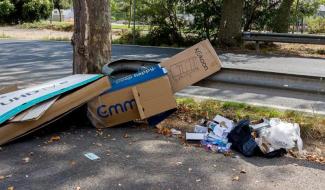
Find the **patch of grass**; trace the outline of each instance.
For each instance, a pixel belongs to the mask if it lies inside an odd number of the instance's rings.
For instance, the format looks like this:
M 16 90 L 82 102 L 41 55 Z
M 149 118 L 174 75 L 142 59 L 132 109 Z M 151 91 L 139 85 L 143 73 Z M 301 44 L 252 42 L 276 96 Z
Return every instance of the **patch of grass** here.
M 132 24 L 129 28 L 128 25 L 121 25 L 113 24 L 111 25 L 112 29 L 122 29 L 132 31 L 133 27 L 133 26 Z M 136 25 L 136 30 L 147 31 L 149 30 L 150 26 L 148 25 Z
M 52 21 L 52 23 L 49 22 L 51 21 L 41 21 L 37 22 L 29 23 L 24 23 L 18 26 L 19 28 L 26 29 L 46 29 L 58 31 L 63 31 L 72 32 L 74 23 L 73 22 L 69 22 L 63 21 L 62 22 L 56 21 Z M 128 26 L 129 25 L 120 25 L 112 24 L 112 29 L 115 30 L 125 30 L 132 31 L 133 26 L 131 25 L 130 29 Z M 146 25 L 136 25 L 136 29 L 139 30 L 144 31 L 148 31 L 150 26 Z
M 0 35 L 0 39 L 5 39 L 12 38 L 4 33 L 1 33 Z
M 44 38 L 41 40 L 52 41 L 71 41 L 71 38 L 67 37 L 57 37 L 49 36 Z
M 211 119 L 218 114 L 222 115 L 236 121 L 243 119 L 248 118 L 252 121 L 257 121 L 263 118 L 269 118 L 276 117 L 286 121 L 291 122 L 297 123 L 300 125 L 302 137 L 307 138 L 311 138 L 320 139 L 325 138 L 325 116 L 315 115 L 294 111 L 287 111 L 264 107 L 254 106 L 242 103 L 230 102 L 224 102 L 213 100 L 196 101 L 190 98 L 177 98 L 178 108 L 178 115 L 187 115 L 194 120 L 198 120 L 205 117 Z
M 51 23 L 48 21 L 39 21 L 41 22 L 28 23 L 24 23 L 18 26 L 19 28 L 26 29 L 46 29 L 60 31 L 65 31 L 69 32 L 73 31 L 73 23 L 71 22 L 64 22 L 52 21 L 52 23 Z
M 294 44 L 282 43 L 261 43 L 260 46 L 260 52 L 263 54 L 281 54 L 299 56 L 323 57 L 324 57 L 325 54 L 324 45 L 304 44 L 300 44 L 292 43 Z M 256 48 L 255 43 L 245 43 L 243 49 L 249 51 L 256 51 Z

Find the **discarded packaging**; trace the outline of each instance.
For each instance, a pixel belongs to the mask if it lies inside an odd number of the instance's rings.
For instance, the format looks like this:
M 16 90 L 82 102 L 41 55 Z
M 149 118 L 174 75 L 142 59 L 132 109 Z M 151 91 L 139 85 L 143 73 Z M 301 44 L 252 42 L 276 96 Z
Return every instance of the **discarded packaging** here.
M 230 152 L 230 148 L 232 144 L 228 142 L 228 138 L 227 137 L 229 133 L 234 127 L 234 123 L 233 121 L 223 117 L 219 115 L 217 115 L 214 119 L 213 121 L 209 121 L 203 120 L 200 123 L 200 125 L 195 125 L 194 128 L 194 133 L 186 133 L 186 140 L 201 140 L 201 144 L 204 146 L 207 151 L 210 151 L 220 153 L 225 153 Z
M 206 134 L 204 133 L 190 133 L 186 132 L 186 140 L 194 141 L 199 140 L 197 141 L 204 140 Z
M 107 90 L 105 93 L 95 98 L 88 103 L 88 116 L 94 126 L 100 128 L 110 127 L 130 121 L 141 119 L 146 119 L 150 122 L 152 117 L 162 113 L 166 113 L 170 114 L 176 107 L 176 102 L 173 93 L 178 91 L 201 80 L 214 73 L 220 70 L 221 66 L 220 61 L 214 49 L 208 40 L 205 40 L 164 61 L 159 64 L 142 70 L 137 73 L 115 80 L 111 80 L 112 88 Z
M 103 92 L 111 86 L 107 78 L 100 75 L 74 75 L 64 78 L 22 90 L 12 92 L 0 95 L 0 113 L 1 121 L 4 122 L 0 127 L 0 145 L 30 133 L 63 116 L 69 112 L 85 103 Z M 17 120 L 14 116 L 18 114 L 20 118 L 20 114 L 27 115 L 37 115 L 37 117 L 27 117 L 33 119 L 29 120 Z M 40 109 L 44 105 L 43 102 L 58 96 L 61 95 L 50 106 L 46 105 L 47 109 Z M 14 123 L 8 120 L 13 116 Z M 43 111 L 35 111 L 39 109 L 41 110 Z
M 172 127 L 171 132 L 173 135 L 180 135 L 183 133 L 181 131 L 173 128 Z
M 299 151 L 299 153 L 302 153 L 303 143 L 303 142 L 300 136 L 300 128 L 298 124 L 296 123 L 290 123 L 279 120 L 281 119 L 275 118 L 271 118 L 269 122 L 269 127 L 265 127 L 259 130 L 258 133 L 258 137 L 257 141 L 260 148 L 262 152 L 266 153 L 283 148 L 287 150 L 292 148 L 297 147 Z
M 208 128 L 203 126 L 197 125 L 195 125 L 194 129 L 194 133 L 208 133 Z
M 91 160 L 97 160 L 101 158 L 96 155 L 96 154 L 89 152 L 90 153 L 85 153 L 84 156 Z
M 88 102 L 88 116 L 93 125 L 97 128 L 111 127 L 120 124 L 138 119 L 146 119 L 150 117 L 172 109 L 176 108 L 177 104 L 172 92 L 169 80 L 166 75 L 167 71 L 157 64 L 143 71 L 121 78 L 116 81 L 112 80 L 112 88 L 103 94 Z
M 168 76 L 170 80 L 173 92 L 176 92 L 203 79 L 220 70 L 221 66 L 221 63 L 214 49 L 208 39 L 201 42 L 173 56 L 167 60 L 161 62 L 161 65 L 168 70 Z

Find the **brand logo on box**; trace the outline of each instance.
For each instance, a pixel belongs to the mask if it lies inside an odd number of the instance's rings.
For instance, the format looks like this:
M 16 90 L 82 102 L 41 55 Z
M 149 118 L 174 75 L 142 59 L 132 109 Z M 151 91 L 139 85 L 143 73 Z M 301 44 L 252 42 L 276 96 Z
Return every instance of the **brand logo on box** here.
M 119 103 L 112 105 L 100 105 L 97 109 L 97 115 L 101 117 L 106 118 L 115 114 L 123 113 L 128 111 L 129 110 L 127 109 L 132 110 L 136 105 L 135 99 L 130 99 L 132 100 L 128 100 L 121 103 Z
M 198 57 L 201 63 L 201 64 L 205 70 L 208 70 L 208 67 L 205 60 L 204 59 L 202 54 L 203 54 L 201 50 L 198 48 L 196 48 L 195 51 L 195 53 Z
M 67 83 L 69 82 L 67 81 L 62 81 L 57 84 L 55 84 L 48 86 L 35 90 L 27 92 L 25 92 L 22 94 L 18 94 L 15 96 L 9 99 L 5 99 L 7 98 L 7 95 L 0 96 L 0 106 L 5 106 L 10 104 L 16 101 L 26 98 L 30 96 L 32 96 L 41 92 L 41 91 L 45 91 L 57 88 L 58 87 Z M 3 99 L 5 100 L 2 100 Z

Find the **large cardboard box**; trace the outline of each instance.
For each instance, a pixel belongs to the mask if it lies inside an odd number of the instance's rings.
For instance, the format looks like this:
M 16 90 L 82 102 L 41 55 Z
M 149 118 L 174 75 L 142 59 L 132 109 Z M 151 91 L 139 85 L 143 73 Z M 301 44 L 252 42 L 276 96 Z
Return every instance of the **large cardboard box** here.
M 208 40 L 205 40 L 191 47 L 160 63 L 160 65 L 168 70 L 168 74 L 171 85 L 174 93 L 201 80 L 220 70 L 221 68 L 221 63 L 214 49 L 211 44 Z
M 162 62 L 161 65 L 167 72 L 162 74 L 159 68 L 152 67 L 146 71 L 125 77 L 112 82 L 112 88 L 105 93 L 88 102 L 88 116 L 95 127 L 99 128 L 110 127 L 130 121 L 138 119 L 146 119 L 157 114 L 170 110 L 176 107 L 176 102 L 173 93 L 199 81 L 221 69 L 220 61 L 216 53 L 208 40 L 205 40 L 195 45 L 172 57 L 168 60 Z
M 88 116 L 93 125 L 97 128 L 101 128 L 110 127 L 130 121 L 141 119 L 145 119 L 149 117 L 174 108 L 176 107 L 176 102 L 173 96 L 172 90 L 167 76 L 164 76 L 151 80 L 146 81 L 142 83 L 127 87 L 113 92 L 109 92 L 101 95 L 88 102 Z
M 27 103 L 34 102 L 42 96 L 44 100 L 44 95 L 48 97 L 54 92 L 62 92 L 59 97 L 54 96 L 54 103 L 52 98 L 45 104 L 43 104 L 45 100 L 28 108 L 18 113 L 19 119 L 15 120 L 13 117 L 13 121 L 7 120 L 4 124 L 0 126 L 0 145 L 25 135 L 36 130 L 57 119 L 74 109 L 84 104 L 88 101 L 101 94 L 111 86 L 107 77 L 100 77 L 93 81 L 84 82 L 88 80 L 83 80 L 79 81 L 77 87 L 75 83 L 46 93 L 29 100 Z M 20 116 L 33 115 L 40 114 L 39 117 L 29 117 L 32 119 L 26 120 L 21 118 Z M 17 110 L 14 108 L 21 107 L 17 104 L 12 110 Z M 76 87 L 72 90 L 72 86 Z M 26 102 L 25 100 L 21 100 L 22 102 Z M 43 107 L 47 107 L 46 111 Z

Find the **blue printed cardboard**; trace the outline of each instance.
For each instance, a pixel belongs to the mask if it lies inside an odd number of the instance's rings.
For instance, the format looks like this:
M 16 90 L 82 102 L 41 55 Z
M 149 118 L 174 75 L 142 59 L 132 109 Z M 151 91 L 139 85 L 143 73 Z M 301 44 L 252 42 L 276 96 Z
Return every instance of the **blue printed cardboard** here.
M 107 90 L 107 93 L 113 92 L 124 88 L 128 87 L 145 82 L 146 81 L 161 77 L 167 74 L 167 70 L 164 68 L 163 68 L 158 64 L 148 67 L 148 68 L 133 74 L 117 79 L 110 79 L 111 84 L 112 86 L 111 88 Z

